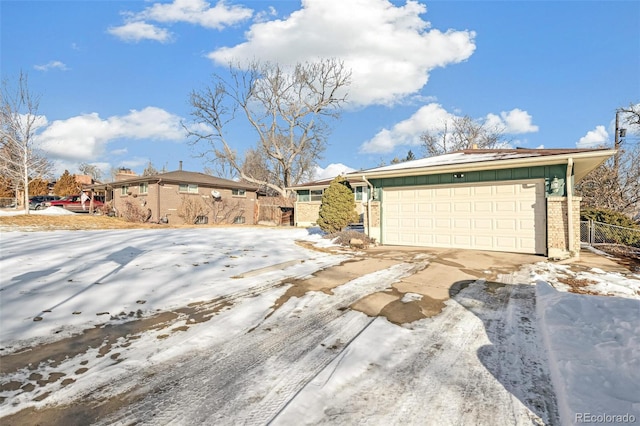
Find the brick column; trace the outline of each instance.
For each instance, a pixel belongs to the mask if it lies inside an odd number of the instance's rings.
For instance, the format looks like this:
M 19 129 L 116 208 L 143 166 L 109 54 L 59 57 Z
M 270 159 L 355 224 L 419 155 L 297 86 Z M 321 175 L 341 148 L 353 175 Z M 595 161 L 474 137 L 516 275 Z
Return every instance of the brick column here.
M 548 258 L 563 259 L 571 257 L 579 257 L 580 249 L 580 205 L 581 197 L 572 197 L 573 239 L 569 241 L 568 219 L 567 212 L 568 208 L 567 197 L 547 197 L 547 236 Z

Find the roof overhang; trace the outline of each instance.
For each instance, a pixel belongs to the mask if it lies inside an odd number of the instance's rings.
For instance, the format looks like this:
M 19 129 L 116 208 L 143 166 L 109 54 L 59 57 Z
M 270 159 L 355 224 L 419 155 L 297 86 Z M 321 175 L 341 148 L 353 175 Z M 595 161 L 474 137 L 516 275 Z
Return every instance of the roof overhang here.
M 367 179 L 376 179 L 449 173 L 479 171 L 525 167 L 529 167 L 566 164 L 572 159 L 575 179 L 576 184 L 590 172 L 616 153 L 612 148 L 604 150 L 597 150 L 568 153 L 500 159 L 438 165 L 432 165 L 427 167 L 401 168 L 390 170 L 378 170 L 362 171 L 349 173 L 347 177 L 352 178 L 363 177 Z

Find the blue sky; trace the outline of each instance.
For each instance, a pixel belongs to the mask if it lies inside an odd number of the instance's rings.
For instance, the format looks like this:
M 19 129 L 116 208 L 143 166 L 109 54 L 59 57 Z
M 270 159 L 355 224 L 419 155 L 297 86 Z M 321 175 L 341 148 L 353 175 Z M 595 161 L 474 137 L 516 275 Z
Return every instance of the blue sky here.
M 180 159 L 188 170 L 201 171 L 205 165 L 187 143 L 180 123 L 189 121 L 188 93 L 205 86 L 213 73 L 224 73 L 229 60 L 240 61 L 249 58 L 290 63 L 326 56 L 342 59 L 353 74 L 348 106 L 339 121 L 333 123 L 327 149 L 318 164 L 319 176 L 335 174 L 346 168 L 358 169 L 374 167 L 397 156 L 403 158 L 410 149 L 420 157 L 419 134 L 438 127 L 453 116 L 467 116 L 503 126 L 514 146 L 556 148 L 612 143 L 615 109 L 640 102 L 640 1 L 391 1 L 383 0 L 227 1 L 185 0 L 163 1 L 0 1 L 1 77 L 13 82 L 21 70 L 28 73 L 30 91 L 42 96 L 39 110 L 44 122 L 38 137 L 42 147 L 55 162 L 57 172 L 76 172 L 80 162 L 98 165 L 108 177 L 111 167 L 129 167 L 140 173 L 150 160 L 157 168 L 177 169 Z M 248 127 L 234 126 L 229 138 L 236 151 L 242 152 L 257 140 Z

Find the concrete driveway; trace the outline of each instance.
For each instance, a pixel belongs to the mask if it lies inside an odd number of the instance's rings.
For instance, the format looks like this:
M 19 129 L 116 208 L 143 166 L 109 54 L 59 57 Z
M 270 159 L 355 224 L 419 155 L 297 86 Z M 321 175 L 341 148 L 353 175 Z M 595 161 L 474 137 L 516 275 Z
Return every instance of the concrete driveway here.
M 557 424 L 557 408 L 534 318 L 535 296 L 522 265 L 546 260 L 538 256 L 476 251 L 422 249 L 398 247 L 375 247 L 307 277 L 244 291 L 159 315 L 157 321 L 146 320 L 146 329 L 158 329 L 158 338 L 167 339 L 196 328 L 215 338 L 200 350 L 178 360 L 158 353 L 159 362 L 146 364 L 115 378 L 97 392 L 82 396 L 82 403 L 20 412 L 3 418 L 3 423 L 98 424 L 365 424 L 377 425 L 400 424 L 440 425 L 447 424 Z M 127 330 L 103 329 L 113 335 L 99 355 L 105 358 L 121 355 L 118 348 L 136 344 L 136 328 L 129 324 Z M 58 347 L 73 347 L 81 354 L 88 343 L 84 335 L 60 343 Z M 230 319 L 245 311 L 254 313 L 245 322 L 230 324 Z M 34 357 L 7 359 L 19 371 L 21 361 L 39 363 Z M 257 311 L 264 312 L 256 322 Z

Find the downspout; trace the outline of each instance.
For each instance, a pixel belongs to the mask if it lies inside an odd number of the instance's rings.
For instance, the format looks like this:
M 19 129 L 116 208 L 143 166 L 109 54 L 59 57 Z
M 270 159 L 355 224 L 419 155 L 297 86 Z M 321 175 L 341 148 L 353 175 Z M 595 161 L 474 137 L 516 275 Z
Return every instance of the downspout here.
M 161 207 L 160 196 L 162 183 L 162 179 L 159 179 L 157 183 L 157 210 L 158 214 L 157 221 L 160 225 L 161 222 L 161 218 L 160 205 Z
M 370 189 L 367 199 L 367 236 L 371 236 L 370 230 L 371 224 L 371 202 L 373 195 L 373 189 L 374 191 L 373 185 L 369 182 L 365 176 L 366 175 L 362 175 L 362 177 L 363 181 L 367 184 Z
M 568 248 L 569 252 L 573 255 L 574 230 L 573 209 L 573 183 L 572 179 L 573 165 L 573 159 L 571 156 L 568 160 L 567 166 L 565 183 L 567 190 L 567 215 L 568 237 Z

